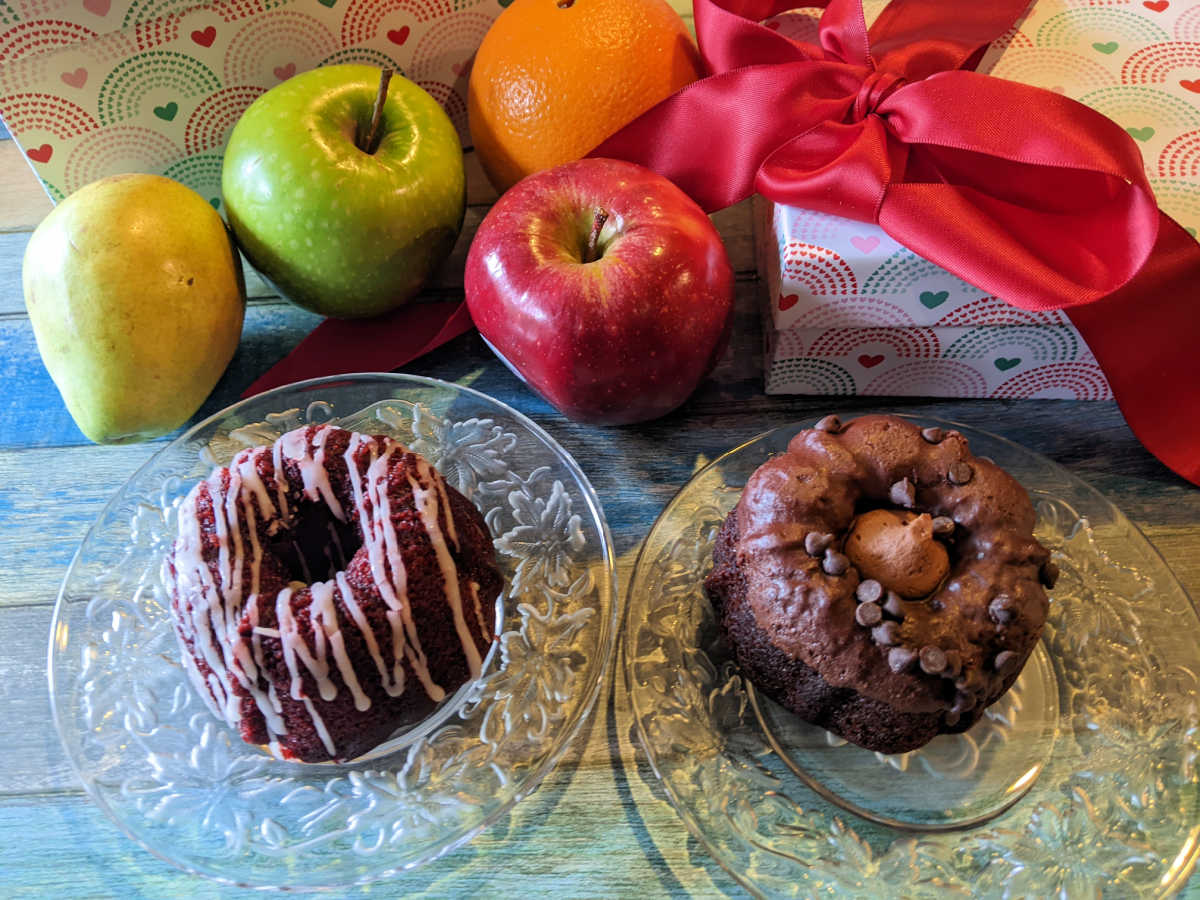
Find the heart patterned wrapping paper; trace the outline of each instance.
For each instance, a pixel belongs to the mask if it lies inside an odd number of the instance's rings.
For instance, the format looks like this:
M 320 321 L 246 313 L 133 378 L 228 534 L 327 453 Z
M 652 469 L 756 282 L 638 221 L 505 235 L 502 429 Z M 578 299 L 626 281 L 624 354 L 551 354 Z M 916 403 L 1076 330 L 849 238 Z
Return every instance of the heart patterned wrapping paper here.
M 759 271 L 766 285 L 764 328 L 767 393 L 850 394 L 966 397 L 1110 399 L 1112 395 L 1102 371 L 1077 330 L 1061 311 L 1031 312 L 1008 305 L 915 255 L 874 225 L 778 205 L 755 198 Z M 1187 0 L 1037 0 L 1017 28 L 991 48 L 979 71 L 1059 92 L 1096 109 L 1129 131 L 1140 148 L 1160 207 L 1195 236 L 1200 225 L 1200 4 Z M 799 40 L 816 41 L 816 18 L 789 13 L 767 24 Z M 886 4 L 870 1 L 863 5 L 869 19 Z
M 228 134 L 244 109 L 262 92 L 297 73 L 321 65 L 350 62 L 393 68 L 428 91 L 446 109 L 464 141 L 467 134 L 465 92 L 471 58 L 490 25 L 505 5 L 504 0 L 231 0 L 203 4 L 192 0 L 0 0 L 0 115 L 54 202 L 103 175 L 137 171 L 167 175 L 193 188 L 220 209 L 220 164 Z

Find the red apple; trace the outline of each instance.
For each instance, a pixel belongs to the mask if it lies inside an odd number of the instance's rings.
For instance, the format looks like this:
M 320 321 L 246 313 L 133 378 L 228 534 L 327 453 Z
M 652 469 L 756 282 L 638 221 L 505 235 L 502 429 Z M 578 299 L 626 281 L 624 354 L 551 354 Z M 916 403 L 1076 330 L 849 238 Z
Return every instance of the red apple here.
M 466 300 L 478 330 L 500 358 L 546 400 L 573 420 L 597 424 L 625 424 L 660 417 L 682 404 L 714 366 L 726 346 L 733 303 L 733 274 L 720 236 L 705 213 L 669 180 L 643 167 L 620 161 L 592 157 L 526 177 L 503 195 L 484 218 L 469 250 L 464 277 Z

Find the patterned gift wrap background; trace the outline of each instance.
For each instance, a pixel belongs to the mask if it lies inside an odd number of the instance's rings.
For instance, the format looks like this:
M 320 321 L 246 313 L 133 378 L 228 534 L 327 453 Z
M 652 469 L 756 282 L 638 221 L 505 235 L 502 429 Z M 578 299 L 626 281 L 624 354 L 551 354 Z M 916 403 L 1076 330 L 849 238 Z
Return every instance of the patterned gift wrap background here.
M 1064 314 L 1022 311 L 965 283 L 898 244 L 876 226 L 762 202 L 756 224 L 760 270 L 768 287 L 765 310 L 766 392 L 981 397 L 1109 399 L 1112 393 L 1090 350 Z M 1190 0 L 1039 0 L 1022 22 L 991 49 L 980 70 L 1066 94 L 1098 110 L 1125 128 L 1143 152 L 1148 178 L 1162 208 L 1195 236 L 1200 225 L 1200 5 Z M 788 35 L 807 42 L 816 40 L 816 18 L 806 14 L 787 14 L 767 23 Z M 886 3 L 870 0 L 864 6 L 870 21 Z
M 204 4 L 183 0 L 0 0 L 0 114 L 54 201 L 97 178 L 120 172 L 141 171 L 168 175 L 196 189 L 220 209 L 220 164 L 227 136 L 245 107 L 267 89 L 296 73 L 321 65 L 349 62 L 392 67 L 420 85 L 441 103 L 465 139 L 466 133 L 465 91 L 471 58 L 487 30 L 508 0 L 230 0 Z
M 780 206 L 756 198 L 759 269 L 765 279 L 768 309 L 765 319 L 767 393 L 1107 399 L 1112 393 L 1096 360 L 1066 316 L 1059 311 L 1033 312 L 1019 309 L 985 293 L 919 257 L 873 226 L 821 213 Z

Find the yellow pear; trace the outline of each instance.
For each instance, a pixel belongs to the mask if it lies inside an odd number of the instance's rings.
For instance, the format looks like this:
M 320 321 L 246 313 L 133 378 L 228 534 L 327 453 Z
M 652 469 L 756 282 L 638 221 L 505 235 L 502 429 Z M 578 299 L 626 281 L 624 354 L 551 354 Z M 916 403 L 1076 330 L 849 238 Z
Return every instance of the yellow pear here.
M 108 176 L 67 196 L 39 225 L 32 235 L 23 258 L 23 293 L 40 354 L 78 427 L 90 440 L 100 443 L 132 442 L 169 433 L 187 421 L 203 403 L 229 363 L 239 341 L 245 309 L 245 289 L 238 257 L 222 219 L 208 202 L 192 190 L 168 178 L 141 174 Z

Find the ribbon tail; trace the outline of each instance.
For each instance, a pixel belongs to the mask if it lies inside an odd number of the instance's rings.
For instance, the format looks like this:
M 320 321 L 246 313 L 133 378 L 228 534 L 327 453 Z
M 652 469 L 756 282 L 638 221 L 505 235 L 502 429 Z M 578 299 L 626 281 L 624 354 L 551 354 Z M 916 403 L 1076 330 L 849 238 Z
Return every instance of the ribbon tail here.
M 871 51 L 880 67 L 902 75 L 909 81 L 919 80 L 937 72 L 959 69 L 974 69 L 985 48 L 1012 28 L 1030 5 L 1030 0 L 989 0 L 985 2 L 965 3 L 960 0 L 891 0 L 879 14 L 870 29 Z
M 1065 310 L 1102 367 L 1128 425 L 1144 446 L 1169 468 L 1194 484 L 1200 485 L 1200 266 L 1200 245 L 1180 226 L 1163 213 L 1160 224 L 1158 240 L 1146 265 L 1127 285 L 1099 301 Z
M 473 324 L 465 300 L 411 304 L 384 316 L 367 319 L 328 319 L 321 323 L 285 357 L 247 388 L 242 397 L 248 397 L 285 384 L 317 377 L 371 371 L 390 371 L 424 355 L 472 328 Z

